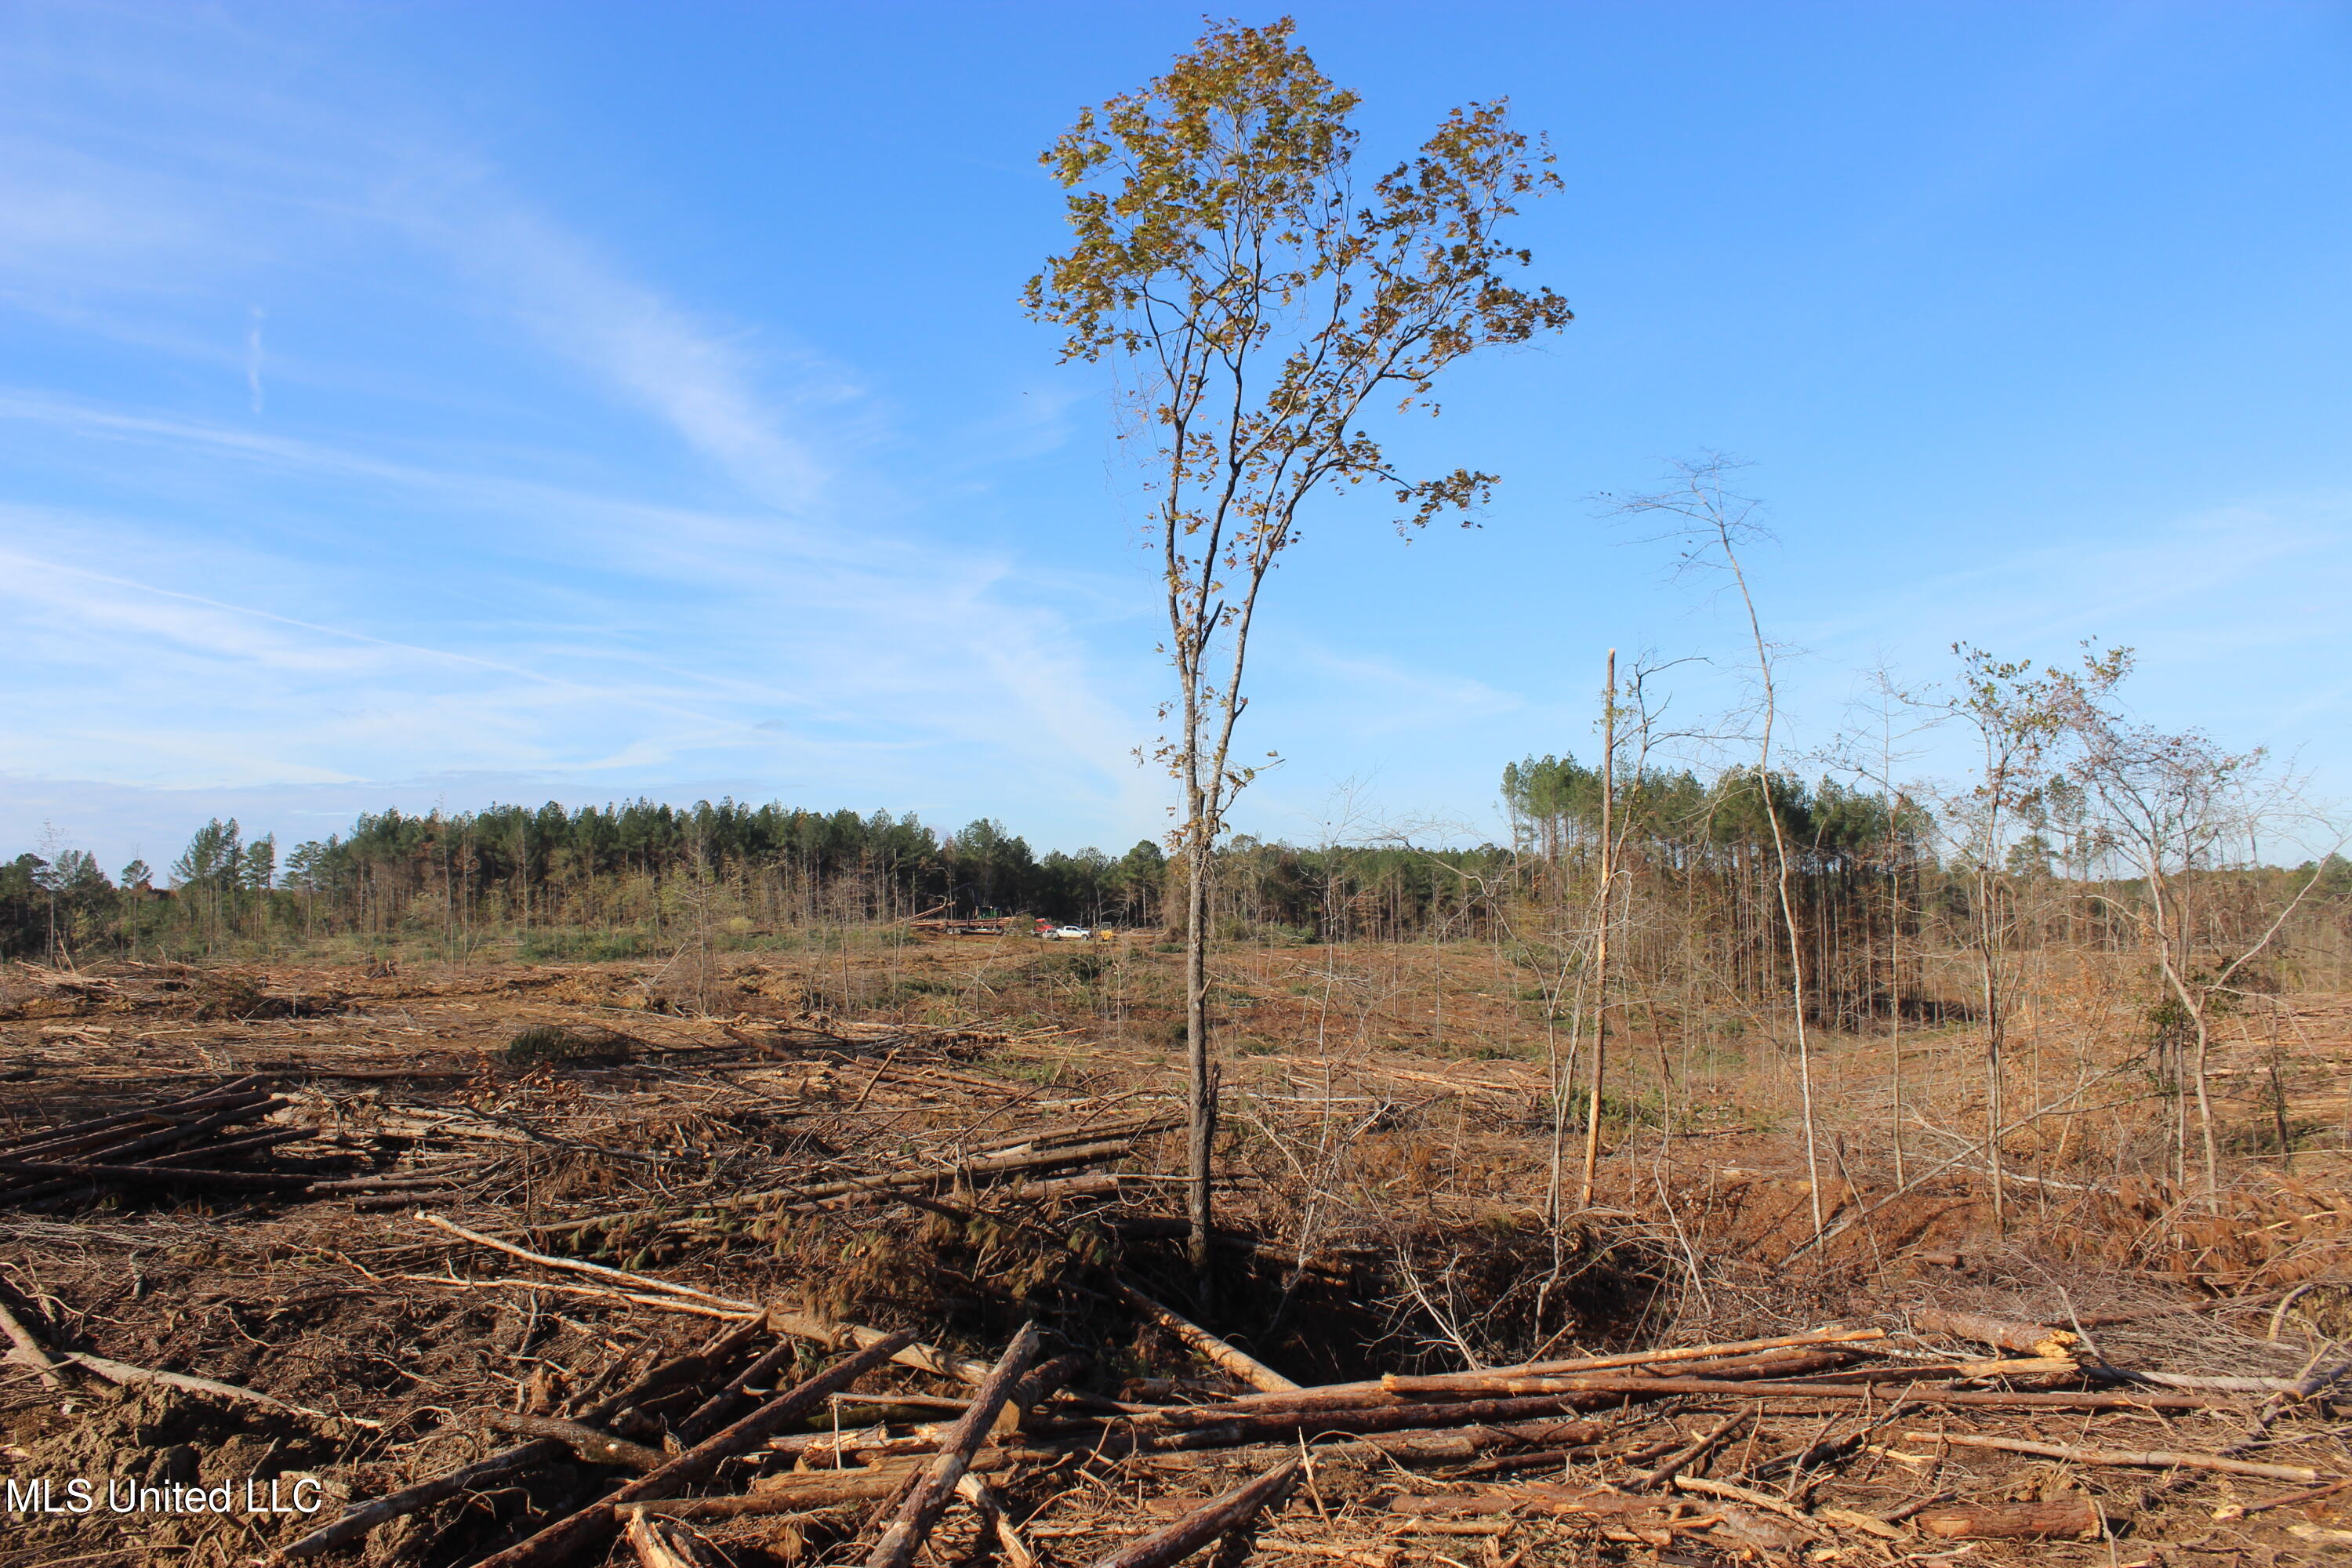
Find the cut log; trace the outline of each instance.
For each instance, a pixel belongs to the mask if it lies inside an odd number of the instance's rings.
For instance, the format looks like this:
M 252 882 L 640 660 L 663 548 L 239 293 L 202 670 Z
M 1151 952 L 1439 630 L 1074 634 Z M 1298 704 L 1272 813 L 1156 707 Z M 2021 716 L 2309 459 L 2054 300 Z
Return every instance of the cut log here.
M 797 1353 L 798 1347 L 787 1338 L 777 1343 L 702 1403 L 674 1428 L 674 1435 L 681 1447 L 690 1447 L 731 1417 L 752 1397 L 747 1390 L 772 1384 L 778 1371 Z
M 163 1127 L 142 1132 L 136 1123 L 115 1131 L 72 1139 L 50 1140 L 6 1152 L 6 1157 L 15 1159 L 81 1161 L 95 1155 L 112 1163 L 144 1163 L 128 1157 L 175 1146 L 232 1125 L 260 1119 L 285 1103 L 280 1098 L 259 1090 L 230 1097 L 217 1107 L 194 1115 L 142 1119 L 148 1121 L 162 1121 Z
M 0 1153 L 22 1152 L 34 1146 L 155 1119 L 217 1109 L 241 1095 L 252 1096 L 262 1080 L 256 1075 L 247 1075 L 213 1089 L 184 1098 L 47 1130 L 0 1143 Z M 260 1091 L 260 1098 L 267 1098 L 267 1091 Z
M 1796 1335 L 1526 1363 L 1488 1369 L 1480 1372 L 1434 1375 L 1422 1380 L 1423 1392 L 1438 1392 L 1442 1384 L 1472 1385 L 1498 1377 L 1548 1375 L 1686 1362 L 1719 1360 L 1727 1357 L 1797 1347 L 1882 1341 L 1887 1337 L 1884 1330 L 1827 1327 Z M 1386 1380 L 1319 1385 L 1314 1392 L 1380 1389 Z M 1235 1404 L 1259 1403 L 1276 1395 L 1244 1395 Z
M 1513 1381 L 1556 1390 L 1562 1398 L 1580 1392 L 1632 1395 L 1706 1394 L 1728 1398 L 1791 1399 L 1898 1399 L 1906 1404 L 2092 1410 L 2150 1409 L 2188 1410 L 2235 1407 L 2231 1400 L 2185 1394 L 2126 1394 L 2088 1392 L 2020 1392 L 1927 1388 L 1907 1382 L 1902 1370 L 1891 1367 L 1885 1381 L 1864 1383 L 1741 1381 L 1673 1377 L 1639 1378 L 1607 1374 L 1576 1375 Z
M 644 1472 L 659 1468 L 669 1457 L 661 1450 L 636 1444 L 582 1423 L 555 1417 L 491 1412 L 484 1416 L 484 1425 L 496 1431 L 535 1437 L 551 1438 L 563 1443 L 580 1458 L 591 1464 L 619 1466 Z
M 2070 1357 L 2080 1337 L 2072 1332 L 2041 1325 L 1999 1319 L 1985 1315 L 1923 1307 L 1910 1310 L 1911 1322 L 1922 1331 L 1956 1337 L 2040 1357 Z
M 833 1321 L 803 1312 L 771 1308 L 770 1320 L 778 1331 L 835 1348 L 867 1347 L 887 1337 L 882 1331 L 858 1324 Z M 989 1363 L 954 1356 L 938 1348 L 919 1342 L 907 1343 L 891 1358 L 898 1363 L 975 1384 L 984 1382 L 991 1369 Z
M 351 1509 L 331 1522 L 278 1550 L 276 1559 L 299 1561 L 359 1541 L 376 1527 L 493 1481 L 559 1459 L 568 1451 L 566 1445 L 551 1439 L 542 1439 L 493 1455 L 434 1479 Z
M 1302 1385 L 1265 1365 L 1233 1345 L 1143 1294 L 1124 1279 L 1114 1279 L 1118 1289 L 1125 1300 L 1161 1325 L 1213 1364 L 1261 1392 L 1276 1394 L 1298 1393 Z
M 2023 1454 L 2086 1465 L 2120 1468 L 2189 1468 L 2311 1485 L 2323 1480 L 2323 1473 L 2314 1468 L 2249 1461 L 2190 1451 L 2151 1450 L 2131 1451 L 2074 1447 L 2026 1440 L 1940 1432 L 1909 1431 L 1905 1439 L 1916 1442 L 1940 1442 L 1949 1446 Z
M 63 1387 L 63 1381 L 58 1375 L 59 1363 L 50 1357 L 43 1344 L 9 1309 L 5 1301 L 0 1301 L 0 1332 L 4 1332 L 13 1345 L 8 1359 L 35 1370 L 44 1384 L 52 1388 Z
M 2103 1532 L 2104 1521 L 2089 1499 L 2078 1494 L 2057 1501 L 2001 1504 L 1947 1505 L 1921 1510 L 1913 1516 L 1913 1522 L 1924 1534 L 1944 1540 L 2003 1539 L 2089 1538 Z
M 89 1353 L 71 1353 L 68 1360 L 117 1384 L 164 1386 L 297 1415 L 321 1421 L 345 1420 L 361 1426 L 375 1426 L 381 1424 L 315 1410 L 239 1386 L 194 1376 L 140 1367 Z
M 1168 1568 L 1201 1548 L 1249 1524 L 1264 1510 L 1279 1502 L 1303 1472 L 1303 1461 L 1293 1458 L 1161 1529 L 1132 1542 L 1096 1560 L 1088 1568 Z
M 1035 1559 L 1005 1516 L 1007 1510 L 1003 1496 L 976 1474 L 966 1473 L 957 1483 L 956 1493 L 971 1505 L 980 1519 L 983 1532 L 994 1535 L 999 1544 L 1003 1547 L 1011 1568 L 1034 1568 Z
M 1035 1363 L 1044 1346 L 1043 1335 L 1034 1321 L 1024 1325 L 977 1392 L 970 1407 L 943 1442 L 941 1450 L 910 1493 L 866 1561 L 868 1568 L 907 1568 L 950 1501 L 975 1451 L 989 1433 L 1015 1386 Z
M 1675 1375 L 1686 1378 L 1725 1378 L 1791 1379 L 1842 1366 L 1853 1358 L 1853 1352 L 1835 1350 L 1777 1350 L 1750 1355 L 1730 1356 L 1676 1366 Z M 1573 1384 L 1579 1373 L 1534 1375 L 1495 1373 L 1483 1374 L 1384 1375 L 1378 1387 L 1389 1393 L 1402 1395 L 1496 1395 L 1555 1392 Z M 1881 1379 L 1897 1374 L 1890 1369 L 1873 1369 Z M 1911 1369 L 1904 1368 L 1899 1375 L 1912 1376 Z
M 1730 1414 L 1691 1442 L 1666 1457 L 1660 1464 L 1626 1483 L 1629 1489 L 1639 1491 L 1658 1486 L 1672 1479 L 1680 1469 L 1702 1457 L 1755 1415 L 1751 1409 L 1739 1409 Z
M 67 1179 L 79 1184 L 206 1186 L 230 1190 L 301 1192 L 310 1185 L 310 1177 L 268 1173 L 220 1171 L 197 1167 L 57 1162 L 36 1160 L 0 1160 L 0 1171 L 12 1174 Z M 22 1193 L 0 1193 L 11 1201 L 22 1201 Z
M 711 1548 L 698 1532 L 678 1521 L 634 1511 L 625 1521 L 625 1536 L 643 1568 L 731 1568 L 731 1561 Z

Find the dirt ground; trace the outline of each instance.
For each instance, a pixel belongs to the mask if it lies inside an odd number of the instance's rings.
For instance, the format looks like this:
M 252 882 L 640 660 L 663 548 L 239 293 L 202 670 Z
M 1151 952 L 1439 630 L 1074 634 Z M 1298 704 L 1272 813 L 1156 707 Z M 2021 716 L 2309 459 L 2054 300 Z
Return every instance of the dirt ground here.
M 12 1364 L 0 1373 L 0 1476 L 95 1487 L 94 1511 L 0 1513 L 0 1564 L 258 1562 L 337 1513 L 523 1441 L 489 1419 L 572 1409 L 729 1326 L 704 1300 L 541 1266 L 436 1228 L 426 1215 L 514 1246 L 817 1319 L 895 1330 L 986 1363 L 1029 1319 L 1088 1361 L 997 1482 L 1021 1549 L 1046 1565 L 1086 1564 L 1279 1460 L 1284 1443 L 1107 1447 L 1101 1424 L 1248 1394 L 1122 1293 L 1137 1286 L 1307 1386 L 1848 1328 L 1885 1331 L 1867 1353 L 1940 1366 L 2001 1353 L 1921 1329 L 1921 1309 L 1959 1309 L 2073 1331 L 2083 1367 L 1937 1376 L 1934 1386 L 1981 1393 L 2164 1389 L 2196 1406 L 2040 1407 L 1700 1393 L 1584 1399 L 1574 1442 L 1488 1434 L 1454 1456 L 1335 1441 L 1282 1506 L 1218 1550 L 1227 1563 L 1833 1562 L 2294 1563 L 2352 1546 L 2347 1491 L 2277 1503 L 2352 1474 L 2332 1386 L 2352 1332 L 2352 1201 L 2343 1180 L 2352 997 L 2294 997 L 2239 1023 L 2216 1060 L 2231 1163 L 2214 1195 L 2163 1179 L 2168 1102 L 2123 1063 L 2133 1010 L 2087 978 L 2025 1025 L 2017 1090 L 2052 1113 L 2002 1146 L 2011 1177 L 1999 1228 L 1964 1131 L 1980 1110 L 1966 1029 L 1920 1030 L 1905 1042 L 1905 1183 L 1895 1176 L 1889 1042 L 1815 1037 L 1813 1184 L 1791 1069 L 1758 1025 L 1628 1008 L 1592 1201 L 1577 1203 L 1577 1132 L 1559 1129 L 1548 1085 L 1562 1040 L 1503 955 L 1474 948 L 1236 949 L 1220 961 L 1226 1062 L 1218 1272 L 1204 1307 L 1181 1251 L 1181 1082 L 1173 959 L 1142 938 L 1102 945 L 899 936 L 679 964 L 117 967 L 0 977 L 0 1141 L 37 1135 L 253 1078 L 278 1097 L 256 1126 L 288 1135 L 235 1168 L 378 1187 L 333 1194 L 148 1181 L 0 1195 L 0 1298 L 48 1350 L 229 1384 L 269 1403 Z M 517 1542 L 627 1472 L 565 1457 L 411 1512 L 317 1560 L 457 1565 Z M 871 1500 L 696 1524 L 735 1563 L 862 1561 L 874 1538 Z M 892 1364 L 803 1432 L 871 1422 L 865 1458 L 921 1449 L 971 1382 Z M 111 1512 L 107 1486 L 307 1486 L 311 1515 Z M 1930 1532 L 1939 1508 L 2081 1500 L 2095 1522 L 2074 1539 L 1975 1540 Z M 1972 1446 L 1969 1438 L 2220 1457 L 2282 1475 L 2086 1462 Z M 940 1563 L 1011 1552 L 959 1503 L 927 1549 Z M 1678 1473 L 1721 1494 L 1637 1484 L 1647 1466 L 1721 1429 Z M 774 1449 L 708 1489 L 738 1492 L 807 1462 Z M 1560 1223 L 1546 1222 L 1561 1150 Z

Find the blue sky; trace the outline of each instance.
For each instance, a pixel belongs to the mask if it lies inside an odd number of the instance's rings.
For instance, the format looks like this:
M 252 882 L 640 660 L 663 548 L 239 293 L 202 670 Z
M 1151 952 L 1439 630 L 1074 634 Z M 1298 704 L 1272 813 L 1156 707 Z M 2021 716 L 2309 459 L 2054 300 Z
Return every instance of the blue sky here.
M 11 626 L 0 712 L 0 847 L 62 840 L 161 863 L 210 815 L 308 838 L 369 807 L 719 795 L 1002 820 L 1039 846 L 1125 845 L 1165 826 L 1166 781 L 1134 762 L 1161 689 L 1154 584 L 1098 374 L 1060 366 L 1016 290 L 1061 237 L 1058 196 L 1034 157 L 1080 107 L 1141 83 L 1199 32 L 1193 5 L 0 5 L 0 613 Z M 1505 476 L 1482 528 L 1401 542 L 1375 520 L 1329 513 L 1279 574 L 1262 628 L 1245 743 L 1286 758 L 1244 798 L 1241 826 L 1312 839 L 1340 812 L 1494 833 L 1499 766 L 1531 751 L 1585 752 L 1604 649 L 1674 658 L 1672 724 L 1698 728 L 1740 698 L 1738 622 L 1593 510 L 1593 492 L 1643 488 L 1668 458 L 1712 447 L 1745 457 L 1781 541 L 1753 563 L 1796 748 L 1824 744 L 1878 663 L 1915 684 L 1943 674 L 1954 638 L 2051 659 L 2088 636 L 2140 648 L 2143 715 L 2296 757 L 2324 796 L 2352 784 L 2352 9 L 2342 5 L 1354 5 L 1297 6 L 1300 40 L 1363 100 L 1367 157 L 1401 156 L 1454 102 L 1499 96 L 1555 141 L 1567 185 L 1522 231 L 1580 320 L 1549 345 L 1467 367 L 1444 390 L 1445 417 L 1399 433 L 1411 458 Z M 1929 736 L 1913 770 L 1957 765 Z

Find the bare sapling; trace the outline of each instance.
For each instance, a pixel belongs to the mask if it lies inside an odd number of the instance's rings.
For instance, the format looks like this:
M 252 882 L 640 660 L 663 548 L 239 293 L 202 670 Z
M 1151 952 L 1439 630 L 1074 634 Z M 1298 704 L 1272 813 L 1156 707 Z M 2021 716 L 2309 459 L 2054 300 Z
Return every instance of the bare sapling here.
M 1620 516 L 1674 519 L 1661 538 L 1682 544 L 1677 571 L 1711 567 L 1724 574 L 1737 589 L 1750 634 L 1758 675 L 1759 717 L 1755 780 L 1774 852 L 1776 900 L 1786 936 L 1801 1108 L 1804 1134 L 1812 1231 L 1818 1239 L 1825 1221 L 1807 1016 L 1807 989 L 1803 936 L 1791 897 L 1790 853 L 1771 773 L 1773 733 L 1777 718 L 1776 650 L 1761 633 L 1760 618 L 1738 551 L 1741 544 L 1770 538 L 1759 519 L 1759 502 L 1726 489 L 1725 480 L 1741 463 L 1713 453 L 1672 464 L 1668 487 L 1649 495 L 1609 499 Z

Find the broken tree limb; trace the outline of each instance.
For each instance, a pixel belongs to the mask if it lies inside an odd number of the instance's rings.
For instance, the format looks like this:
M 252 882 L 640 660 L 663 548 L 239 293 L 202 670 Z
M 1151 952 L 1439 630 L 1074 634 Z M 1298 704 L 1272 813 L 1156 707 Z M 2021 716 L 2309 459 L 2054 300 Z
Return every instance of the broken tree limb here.
M 668 1456 L 662 1451 L 620 1438 L 589 1425 L 556 1417 L 490 1412 L 484 1416 L 484 1425 L 499 1432 L 562 1441 L 580 1459 L 593 1464 L 620 1466 L 643 1472 L 653 1470 L 667 1461 Z
M 689 1448 L 730 1418 L 751 1397 L 747 1391 L 755 1385 L 770 1384 L 780 1368 L 797 1352 L 797 1347 L 790 1339 L 782 1340 L 701 1404 L 673 1429 L 679 1446 Z
M 1088 1568 L 1168 1568 L 1203 1546 L 1248 1524 L 1258 1513 L 1283 1497 L 1303 1471 L 1303 1461 L 1294 1458 L 1183 1517 L 1169 1526 L 1130 1542 L 1096 1560 Z
M 215 1089 L 190 1097 L 46 1130 L 0 1143 L 0 1153 L 26 1152 L 36 1146 L 156 1119 L 215 1109 L 238 1097 L 254 1095 L 261 1080 L 257 1075 L 247 1075 Z M 259 1098 L 267 1098 L 267 1091 L 259 1091 Z
M 778 1331 L 837 1349 L 846 1346 L 867 1347 L 887 1337 L 881 1331 L 853 1323 L 833 1321 L 811 1314 L 775 1308 L 770 1310 L 770 1321 Z M 892 1357 L 898 1363 L 975 1384 L 983 1382 L 990 1373 L 989 1363 L 954 1356 L 934 1346 L 917 1342 L 908 1343 Z
M 1122 1298 L 1168 1330 L 1213 1364 L 1261 1392 L 1278 1394 L 1300 1393 L 1302 1385 L 1265 1365 L 1223 1340 L 1143 1294 L 1125 1279 L 1115 1278 L 1114 1282 Z
M 572 1271 L 618 1281 L 636 1289 L 647 1289 L 695 1299 L 738 1311 L 759 1313 L 765 1310 L 758 1303 L 727 1298 L 696 1289 L 582 1260 L 542 1254 L 465 1228 L 441 1216 L 420 1211 L 416 1217 L 424 1223 L 468 1242 L 551 1268 Z
M 1865 1383 L 1742 1381 L 1671 1377 L 1640 1378 L 1604 1374 L 1515 1380 L 1515 1384 L 1535 1385 L 1563 1397 L 1580 1393 L 1617 1394 L 1713 1394 L 1728 1398 L 1819 1399 L 1900 1398 L 1910 1404 L 2094 1410 L 2147 1409 L 2190 1410 L 2235 1407 L 2234 1401 L 2187 1394 L 2133 1394 L 2068 1391 L 2016 1393 L 1989 1390 L 1956 1390 L 1917 1386 L 1900 1368 L 1890 1368 L 1884 1381 Z
M 974 1453 L 988 1434 L 1017 1383 L 1035 1363 L 1045 1342 L 1034 1321 L 1024 1324 L 977 1392 L 970 1407 L 942 1443 L 942 1448 L 911 1492 L 867 1559 L 867 1568 L 908 1568 L 949 1503 Z
M 142 1384 L 163 1386 L 294 1414 L 322 1421 L 346 1420 L 357 1426 L 373 1426 L 381 1425 L 311 1409 L 246 1388 L 200 1377 L 140 1367 L 84 1352 L 72 1352 L 68 1359 L 112 1383 L 126 1386 Z
M 1677 1475 L 1671 1479 L 1675 1490 L 1738 1502 L 1790 1520 L 1811 1531 L 1817 1528 L 1806 1514 L 1781 1500 L 1756 1490 L 1723 1481 Z
M 2100 1532 L 2105 1525 L 2098 1511 L 2087 1497 L 2078 1494 L 2057 1501 L 2006 1504 L 1951 1505 L 1923 1510 L 1913 1515 L 1913 1523 L 1925 1534 L 1947 1540 L 1984 1539 L 2037 1539 L 2062 1536 L 2085 1538 Z
M 269 1173 L 220 1171 L 198 1167 L 104 1163 L 37 1160 L 0 1160 L 0 1171 L 12 1174 L 62 1178 L 92 1184 L 129 1184 L 208 1186 L 235 1190 L 300 1192 L 310 1185 L 310 1177 Z M 0 1193 L 13 1201 L 21 1201 L 24 1193 Z
M 45 1385 L 53 1388 L 63 1387 L 63 1382 L 58 1373 L 61 1363 L 51 1358 L 38 1338 L 31 1333 L 4 1301 L 0 1301 L 0 1331 L 11 1341 L 12 1348 L 7 1359 L 33 1369 Z
M 722 1308 L 688 1298 L 635 1292 L 604 1288 L 511 1279 L 484 1280 L 455 1277 L 401 1273 L 384 1276 L 391 1279 L 448 1289 L 517 1289 L 626 1302 L 660 1310 L 726 1320 L 758 1321 L 761 1314 L 756 1311 Z
M 993 1534 L 1005 1552 L 1011 1568 L 1034 1568 L 1035 1559 L 1005 1516 L 1006 1507 L 1003 1496 L 978 1475 L 967 1473 L 957 1481 L 955 1492 L 971 1505 L 980 1519 L 983 1531 Z
M 1658 1466 L 1626 1482 L 1628 1489 L 1639 1491 L 1655 1487 L 1673 1479 L 1682 1468 L 1696 1460 L 1756 1415 L 1753 1410 L 1743 1408 L 1733 1412 L 1699 1436 L 1667 1457 Z
M 551 1439 L 542 1439 L 496 1454 L 407 1489 L 352 1508 L 336 1520 L 277 1551 L 276 1559 L 299 1561 L 359 1541 L 374 1528 L 494 1480 L 553 1461 L 568 1451 L 565 1444 Z
M 1785 1381 L 1842 1366 L 1853 1358 L 1853 1352 L 1833 1349 L 1773 1351 L 1685 1364 L 1676 1369 L 1680 1377 L 1715 1379 L 1748 1378 Z M 1408 1395 L 1445 1394 L 1456 1397 L 1554 1392 L 1588 1374 L 1570 1373 L 1534 1376 L 1496 1373 L 1419 1375 L 1385 1374 L 1378 1386 L 1388 1394 Z M 1872 1368 L 1844 1376 L 1875 1376 L 1882 1381 L 1895 1374 L 1889 1368 Z M 1899 1373 L 1906 1377 L 1917 1375 L 1906 1367 Z
M 1498 1377 L 1551 1375 L 1694 1361 L 1707 1361 L 1785 1349 L 1882 1341 L 1888 1336 L 1880 1329 L 1846 1329 L 1832 1326 L 1794 1335 L 1518 1364 L 1470 1373 L 1433 1375 L 1419 1380 L 1423 1392 L 1437 1392 L 1441 1387 L 1471 1386 Z M 1385 1379 L 1319 1386 L 1315 1392 L 1381 1389 L 1387 1384 Z M 1278 1395 L 1244 1395 L 1235 1404 L 1257 1403 Z
M 776 1429 L 820 1405 L 826 1394 L 846 1386 L 884 1362 L 913 1338 L 903 1332 L 863 1350 L 774 1398 L 706 1441 L 619 1489 L 612 1497 L 558 1520 L 526 1539 L 482 1561 L 475 1568 L 532 1568 L 568 1562 L 610 1540 L 620 1524 L 620 1510 L 628 1504 L 670 1497 L 709 1477 L 727 1458 L 757 1447 Z
M 639 1512 L 630 1513 L 625 1526 L 625 1536 L 643 1568 L 726 1568 L 730 1561 L 715 1551 L 691 1527 L 675 1520 Z
M 2261 1463 L 2196 1452 L 2160 1450 L 2131 1451 L 2074 1447 L 2026 1440 L 1938 1432 L 1911 1431 L 1904 1434 L 1906 1441 L 1942 1443 L 1950 1446 L 2023 1454 L 2086 1465 L 2121 1468 L 2191 1468 L 2311 1485 L 2325 1479 L 2322 1472 L 2311 1467 Z
M 1999 1319 L 1985 1315 L 1922 1307 L 1910 1310 L 1911 1321 L 1919 1331 L 1969 1340 L 2036 1356 L 2071 1358 L 2073 1347 L 2080 1342 L 2078 1334 L 2042 1325 Z
M 60 1159 L 95 1151 L 118 1156 L 170 1145 L 236 1122 L 258 1119 L 284 1103 L 278 1097 L 262 1089 L 206 1098 L 185 1108 L 185 1112 L 157 1110 L 135 1112 L 113 1120 L 100 1131 L 63 1129 L 16 1143 L 0 1152 L 5 1157 Z M 142 1132 L 140 1122 L 161 1122 L 162 1126 Z

